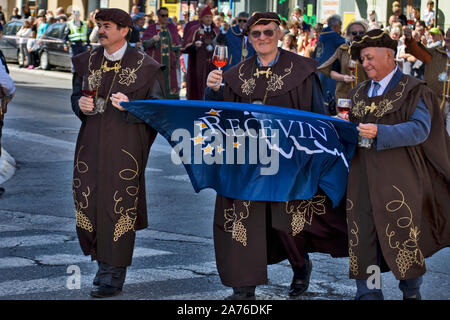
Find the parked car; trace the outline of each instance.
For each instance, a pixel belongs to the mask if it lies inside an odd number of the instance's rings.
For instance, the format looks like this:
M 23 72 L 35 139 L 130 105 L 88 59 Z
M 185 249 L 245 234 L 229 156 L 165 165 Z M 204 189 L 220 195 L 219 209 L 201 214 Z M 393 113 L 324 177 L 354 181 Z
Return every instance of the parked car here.
M 39 55 L 40 59 L 40 65 L 41 69 L 47 70 L 54 66 L 60 67 L 66 69 L 71 69 L 71 62 L 69 52 L 64 50 L 64 46 L 66 45 L 66 35 L 68 34 L 69 30 L 68 26 L 66 22 L 58 22 L 60 23 L 55 23 L 49 26 L 47 30 L 40 40 L 40 51 Z
M 3 53 L 7 62 L 23 62 L 23 58 L 18 46 L 18 38 L 16 35 L 20 28 L 23 26 L 24 20 L 14 20 L 7 23 L 3 26 L 3 35 L 0 41 L 0 49 Z

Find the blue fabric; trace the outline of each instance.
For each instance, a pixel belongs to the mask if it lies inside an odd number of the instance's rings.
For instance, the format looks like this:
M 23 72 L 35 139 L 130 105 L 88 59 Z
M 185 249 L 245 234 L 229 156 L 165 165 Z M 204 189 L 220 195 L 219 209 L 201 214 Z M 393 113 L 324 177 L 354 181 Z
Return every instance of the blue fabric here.
M 127 110 L 153 127 L 175 148 L 185 147 L 182 154 L 178 151 L 179 157 L 185 157 L 184 165 L 196 193 L 205 188 L 213 188 L 218 194 L 235 199 L 258 201 L 283 201 L 309 199 L 317 193 L 319 187 L 325 192 L 336 207 L 345 194 L 349 168 L 356 145 L 358 135 L 355 124 L 326 116 L 293 109 L 271 106 L 217 101 L 155 100 L 137 101 L 120 104 Z M 235 143 L 238 133 L 237 128 L 244 130 L 253 129 L 258 133 L 262 126 L 269 128 L 268 136 L 273 134 L 273 129 L 278 129 L 279 143 L 278 171 L 273 175 L 263 175 L 260 169 L 267 168 L 269 164 L 263 165 L 259 158 L 252 162 L 251 158 L 268 148 L 267 139 L 262 139 L 262 148 L 250 150 L 249 138 L 239 142 L 245 155 L 244 164 L 228 164 L 227 155 L 236 158 L 236 149 L 225 147 L 228 139 Z M 225 132 L 228 128 L 229 138 L 224 137 L 220 144 L 226 149 L 219 153 L 218 140 L 211 136 L 216 133 Z M 222 159 L 223 163 L 205 163 L 211 156 L 206 155 L 209 145 L 214 147 L 212 154 L 218 160 Z M 190 134 L 185 138 L 171 139 L 173 132 L 181 128 Z M 205 137 L 204 142 L 194 145 L 194 137 Z M 196 154 L 202 156 L 200 163 L 195 163 Z M 215 110 L 219 115 L 213 115 Z M 269 139 L 272 144 L 274 139 Z M 202 122 L 205 128 L 201 128 Z
M 372 92 L 371 97 L 374 97 L 378 95 L 378 91 L 380 88 L 381 87 L 379 83 L 378 82 L 374 82 Z
M 431 130 L 431 116 L 422 99 L 419 99 L 418 104 L 416 108 L 408 122 L 401 123 L 393 125 L 389 125 L 377 124 L 378 128 L 376 140 L 376 149 L 379 151 L 393 148 L 418 145 L 426 140 Z M 383 93 L 384 94 L 393 89 L 404 76 L 403 72 L 398 67 L 397 70 Z M 370 85 L 368 90 L 370 91 Z
M 241 34 L 240 30 L 238 25 L 231 28 L 234 30 L 229 29 L 226 34 L 225 38 L 226 40 L 226 44 L 228 48 L 229 62 L 225 67 L 223 67 L 224 72 L 226 71 L 235 65 L 241 62 L 242 46 L 242 42 L 244 35 L 238 36 L 234 34 Z M 255 52 L 253 47 L 247 39 L 247 48 L 248 54 L 246 58 L 253 56 Z
M 336 51 L 341 45 L 345 43 L 345 39 L 332 29 L 328 27 L 324 28 L 319 38 L 316 49 L 316 59 L 318 62 L 318 66 L 319 66 L 328 60 Z M 328 102 L 330 101 L 329 96 L 334 97 L 336 88 L 336 81 L 327 76 L 320 72 L 319 73 L 319 77 L 322 85 L 325 101 Z

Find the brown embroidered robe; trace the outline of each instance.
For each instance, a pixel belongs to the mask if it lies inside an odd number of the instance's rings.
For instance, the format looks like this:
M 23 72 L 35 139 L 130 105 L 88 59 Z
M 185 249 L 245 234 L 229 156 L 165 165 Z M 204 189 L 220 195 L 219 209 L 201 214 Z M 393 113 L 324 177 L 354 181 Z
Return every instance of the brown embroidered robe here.
M 203 100 L 208 75 L 215 67 L 212 62 L 213 50 L 214 50 L 213 41 L 219 32 L 219 30 L 213 23 L 210 27 L 210 31 L 208 33 L 201 24 L 191 27 L 184 35 L 183 40 L 183 45 L 181 51 L 188 54 L 188 65 L 186 86 L 186 96 L 188 100 Z M 200 47 L 196 47 L 195 42 L 197 41 L 202 41 L 202 45 Z
M 356 86 L 360 83 L 368 79 L 367 75 L 365 71 L 359 61 L 356 61 L 356 66 L 354 71 L 350 71 L 349 66 L 349 62 L 351 59 L 349 52 L 349 46 L 345 44 L 339 47 L 334 54 L 328 60 L 318 67 L 318 71 L 319 71 L 328 76 L 330 76 L 333 66 L 333 64 L 337 59 L 340 63 L 341 68 L 340 73 L 346 75 L 350 75 L 355 76 L 355 81 L 351 83 L 347 83 L 343 81 L 336 81 L 336 89 L 335 94 L 336 102 L 338 98 L 339 99 L 346 99 L 350 90 Z
M 445 131 L 436 97 L 425 84 L 405 74 L 393 89 L 381 96 L 370 98 L 366 95 L 371 81 L 366 81 L 350 92 L 352 107 L 349 115 L 352 122 L 374 123 L 392 125 L 407 122 L 413 113 L 420 97 L 424 102 L 431 116 L 431 131 L 426 141 L 419 145 L 382 150 L 357 148 L 351 164 L 347 194 L 347 217 L 349 241 L 350 278 L 366 280 L 370 275 L 366 269 L 371 265 L 382 265 L 382 271 L 391 270 L 397 279 L 409 279 L 425 274 L 425 258 L 442 248 L 450 245 L 450 141 Z M 377 241 L 381 250 L 381 256 L 377 254 Z
M 126 111 L 120 111 L 113 107 L 109 98 L 110 94 L 120 92 L 126 95 L 130 101 L 154 98 L 154 89 L 156 81 L 162 89 L 164 82 L 159 64 L 144 53 L 129 46 L 121 61 L 108 61 L 104 56 L 102 47 L 79 55 L 73 58 L 75 68 L 72 107 L 82 121 L 76 145 L 73 176 L 73 192 L 76 214 L 76 229 L 82 250 L 85 255 L 91 255 L 92 259 L 114 266 L 129 266 L 131 262 L 136 230 L 147 227 L 147 212 L 145 186 L 145 169 L 150 148 L 158 132 Z M 98 97 L 108 98 L 105 113 L 87 116 L 79 110 L 78 101 L 81 96 L 81 81 L 83 75 L 89 75 L 92 82 L 98 89 Z
M 217 194 L 214 221 L 214 239 L 217 267 L 223 284 L 232 287 L 253 286 L 267 283 L 267 264 L 277 263 L 287 258 L 293 266 L 300 267 L 304 265 L 307 252 L 324 252 L 336 257 L 347 256 L 347 239 L 344 207 L 333 209 L 330 199 L 320 189 L 312 199 L 283 202 L 261 202 L 232 199 Z M 273 67 L 258 67 L 255 55 L 224 73 L 225 86 L 222 96 L 225 101 L 257 103 L 311 111 L 314 102 L 313 91 L 318 84 L 315 61 L 281 49 L 279 59 Z

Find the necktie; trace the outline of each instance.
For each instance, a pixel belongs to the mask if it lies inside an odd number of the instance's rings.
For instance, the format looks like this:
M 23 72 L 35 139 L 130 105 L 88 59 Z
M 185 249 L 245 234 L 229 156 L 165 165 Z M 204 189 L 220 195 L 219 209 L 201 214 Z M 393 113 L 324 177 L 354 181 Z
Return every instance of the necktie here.
M 379 90 L 381 86 L 378 82 L 374 82 L 372 93 L 371 97 L 374 97 L 378 95 L 378 90 Z

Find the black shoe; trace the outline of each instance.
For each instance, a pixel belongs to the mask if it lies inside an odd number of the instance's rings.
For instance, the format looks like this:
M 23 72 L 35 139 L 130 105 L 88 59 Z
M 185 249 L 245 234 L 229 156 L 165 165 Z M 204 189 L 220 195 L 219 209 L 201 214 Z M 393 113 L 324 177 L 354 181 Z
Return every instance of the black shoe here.
M 2 196 L 5 191 L 6 190 L 2 187 L 0 187 L 0 196 Z
M 96 286 L 100 286 L 100 284 L 97 278 L 96 277 L 93 281 L 93 285 Z
M 408 297 L 403 296 L 403 300 L 422 300 L 421 295 L 422 294 L 418 293 L 412 296 Z
M 225 298 L 225 300 L 256 300 L 255 293 L 255 286 L 250 286 L 252 287 L 247 287 L 233 288 L 233 294 Z
M 310 277 L 312 269 L 312 264 L 311 260 L 308 260 L 306 265 L 307 269 L 307 272 L 306 277 L 302 278 L 296 278 L 294 273 L 294 276 L 292 282 L 290 286 L 289 295 L 292 297 L 296 297 L 300 295 L 306 291 L 308 289 L 310 281 Z
M 116 296 L 122 292 L 122 288 L 113 287 L 108 285 L 102 284 L 97 288 L 93 289 L 90 294 L 92 297 L 99 298 L 104 298 Z

